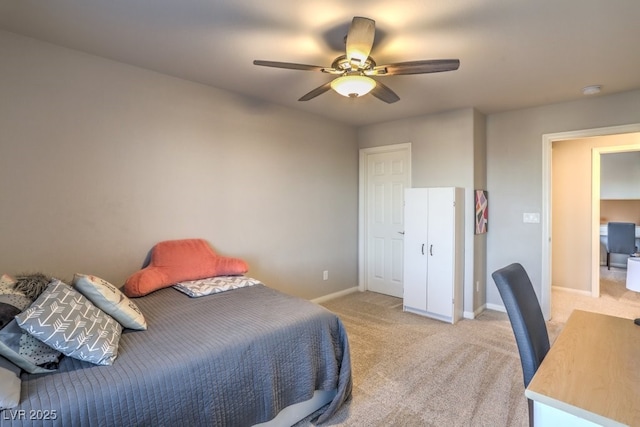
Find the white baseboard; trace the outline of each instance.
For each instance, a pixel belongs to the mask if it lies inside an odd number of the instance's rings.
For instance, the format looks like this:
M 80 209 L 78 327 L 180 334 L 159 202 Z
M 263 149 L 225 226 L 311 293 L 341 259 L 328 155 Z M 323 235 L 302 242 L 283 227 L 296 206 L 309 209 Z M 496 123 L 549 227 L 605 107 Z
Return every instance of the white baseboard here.
M 506 309 L 503 305 L 499 305 L 493 304 L 488 303 L 486 306 L 487 309 L 491 309 L 492 310 L 506 313 Z
M 348 289 L 330 294 L 320 297 L 311 300 L 311 302 L 318 304 L 340 297 L 359 291 L 359 289 L 357 286 Z
M 462 316 L 466 319 L 474 319 L 479 315 L 487 308 L 486 304 L 478 308 L 472 312 L 464 311 Z
M 591 297 L 592 295 L 590 289 L 589 291 L 585 290 L 580 290 L 569 288 L 564 287 L 552 286 L 552 291 L 557 291 L 575 294 L 581 295 L 583 296 L 587 296 Z

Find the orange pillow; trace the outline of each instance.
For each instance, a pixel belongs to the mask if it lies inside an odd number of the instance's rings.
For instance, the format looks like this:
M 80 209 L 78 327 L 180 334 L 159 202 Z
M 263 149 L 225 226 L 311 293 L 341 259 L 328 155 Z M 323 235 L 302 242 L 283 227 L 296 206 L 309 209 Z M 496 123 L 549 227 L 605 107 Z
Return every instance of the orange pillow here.
M 146 295 L 156 290 L 168 287 L 180 281 L 194 280 L 223 275 L 237 275 L 246 273 L 248 269 L 246 262 L 241 259 L 218 256 L 204 239 L 184 239 L 180 240 L 163 241 L 155 245 L 152 250 L 150 264 L 132 275 L 125 281 L 124 292 L 127 297 L 138 297 Z

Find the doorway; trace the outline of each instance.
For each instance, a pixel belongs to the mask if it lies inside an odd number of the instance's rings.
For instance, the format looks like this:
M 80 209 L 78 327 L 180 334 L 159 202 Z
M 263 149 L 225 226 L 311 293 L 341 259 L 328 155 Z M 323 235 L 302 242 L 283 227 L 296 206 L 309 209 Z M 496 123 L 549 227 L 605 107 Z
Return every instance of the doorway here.
M 551 227 L 552 195 L 552 145 L 556 142 L 603 136 L 640 132 L 640 124 L 627 125 L 543 135 L 543 166 L 542 229 L 542 268 L 541 305 L 545 318 L 549 320 L 551 313 L 552 256 L 552 231 Z M 590 222 L 591 235 L 590 242 L 591 247 L 590 276 L 592 296 L 599 296 L 600 222 L 600 206 L 599 202 L 600 186 L 600 154 L 607 149 L 611 150 L 616 147 L 593 147 L 592 152 L 592 167 L 591 178 L 592 182 Z M 633 151 L 632 146 L 626 146 L 620 151 Z
M 360 291 L 368 290 L 402 298 L 403 294 L 403 277 L 404 189 L 411 186 L 411 143 L 405 143 L 364 149 L 360 149 L 359 174 L 360 172 L 359 195 L 359 286 Z

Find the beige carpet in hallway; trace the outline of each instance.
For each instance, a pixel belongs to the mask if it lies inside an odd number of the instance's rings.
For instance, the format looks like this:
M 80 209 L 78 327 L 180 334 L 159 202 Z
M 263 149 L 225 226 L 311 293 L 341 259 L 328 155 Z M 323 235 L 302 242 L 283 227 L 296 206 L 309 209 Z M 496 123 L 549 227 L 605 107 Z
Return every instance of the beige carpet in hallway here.
M 627 269 L 613 267 L 608 271 L 606 266 L 600 266 L 600 298 L 594 298 L 589 296 L 554 288 L 552 292 L 551 304 L 552 316 L 552 322 L 565 323 L 572 310 L 577 309 L 601 313 L 631 319 L 640 317 L 640 293 L 628 290 L 626 286 Z

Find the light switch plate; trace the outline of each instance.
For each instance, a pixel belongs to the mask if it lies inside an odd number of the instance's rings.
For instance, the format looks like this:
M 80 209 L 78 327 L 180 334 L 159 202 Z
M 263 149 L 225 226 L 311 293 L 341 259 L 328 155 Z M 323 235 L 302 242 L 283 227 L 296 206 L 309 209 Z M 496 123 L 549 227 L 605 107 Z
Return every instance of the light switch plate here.
M 540 223 L 540 214 L 538 213 L 523 213 L 523 223 Z

